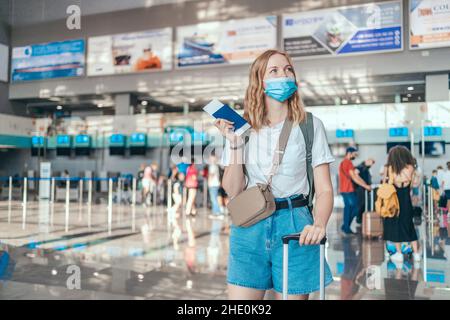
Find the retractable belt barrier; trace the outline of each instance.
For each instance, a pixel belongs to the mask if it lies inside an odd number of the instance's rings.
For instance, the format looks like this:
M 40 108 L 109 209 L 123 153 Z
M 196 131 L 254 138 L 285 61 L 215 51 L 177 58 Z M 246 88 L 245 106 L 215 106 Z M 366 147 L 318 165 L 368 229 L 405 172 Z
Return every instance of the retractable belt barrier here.
M 116 182 L 121 178 L 114 177 L 114 178 L 102 178 L 96 177 L 92 178 L 80 177 L 52 177 L 46 178 L 34 177 L 11 177 L 13 181 L 20 181 L 24 179 L 25 178 L 29 181 L 38 181 L 42 180 L 45 181 L 49 181 L 53 179 L 56 181 L 81 181 L 79 180 L 87 181 L 91 180 L 92 181 L 108 181 L 111 179 L 114 181 L 112 182 Z M 10 177 L 8 176 L 6 177 L 2 176 L 4 177 L 0 177 L 0 181 L 9 181 Z

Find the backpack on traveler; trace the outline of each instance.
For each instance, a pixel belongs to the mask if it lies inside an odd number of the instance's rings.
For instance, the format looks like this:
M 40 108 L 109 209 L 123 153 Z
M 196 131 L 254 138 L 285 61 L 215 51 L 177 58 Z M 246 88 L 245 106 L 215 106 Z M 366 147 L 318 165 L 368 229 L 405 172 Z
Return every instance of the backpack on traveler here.
M 380 214 L 381 217 L 386 218 L 393 218 L 399 214 L 399 203 L 395 186 L 393 185 L 394 177 L 393 172 L 391 166 L 388 169 L 388 182 L 383 181 L 383 182 L 379 187 L 377 193 L 377 199 L 375 205 L 376 212 Z

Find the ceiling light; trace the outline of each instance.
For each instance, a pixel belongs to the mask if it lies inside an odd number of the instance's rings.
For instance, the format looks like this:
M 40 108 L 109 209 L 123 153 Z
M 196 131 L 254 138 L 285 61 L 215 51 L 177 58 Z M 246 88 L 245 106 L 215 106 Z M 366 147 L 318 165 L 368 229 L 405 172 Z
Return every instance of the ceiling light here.
M 413 91 L 414 89 L 414 87 L 412 86 L 410 86 L 406 89 L 409 91 Z
M 148 105 L 148 101 L 144 100 L 145 101 L 141 101 L 141 105 L 146 106 Z
M 59 105 L 55 108 L 58 110 L 62 110 L 64 108 L 60 105 Z

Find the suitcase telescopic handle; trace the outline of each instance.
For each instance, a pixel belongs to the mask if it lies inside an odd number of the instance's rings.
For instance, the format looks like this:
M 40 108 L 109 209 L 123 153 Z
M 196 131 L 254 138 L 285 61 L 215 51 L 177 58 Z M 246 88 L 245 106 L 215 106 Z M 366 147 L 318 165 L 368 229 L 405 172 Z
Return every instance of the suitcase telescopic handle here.
M 283 244 L 287 244 L 291 241 L 299 241 L 299 239 L 301 235 L 301 233 L 294 233 L 296 234 L 291 234 L 283 236 L 282 238 Z M 323 237 L 320 243 L 320 245 L 324 245 L 325 244 L 327 240 L 326 236 L 324 237 Z

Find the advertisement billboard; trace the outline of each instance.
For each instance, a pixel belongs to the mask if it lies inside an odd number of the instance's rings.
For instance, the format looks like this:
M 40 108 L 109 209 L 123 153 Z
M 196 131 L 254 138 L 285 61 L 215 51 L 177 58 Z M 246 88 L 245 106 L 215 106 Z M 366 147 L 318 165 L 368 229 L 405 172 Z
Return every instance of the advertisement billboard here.
M 385 52 L 403 50 L 402 1 L 391 1 L 389 2 L 375 3 L 319 10 L 283 15 L 282 30 L 283 47 L 292 57 L 337 56 Z
M 82 38 L 77 40 L 70 40 L 58 42 L 45 43 L 13 48 L 12 52 L 11 75 L 12 82 L 21 81 L 50 79 L 68 77 L 76 77 L 84 75 L 85 61 L 85 42 Z
M 450 46 L 450 0 L 410 0 L 409 5 L 409 18 L 410 23 L 409 27 L 410 35 L 410 49 L 419 49 L 445 47 Z
M 268 16 L 246 19 L 236 20 L 232 20 L 221 22 L 210 22 L 187 26 L 177 27 L 177 39 L 176 43 L 177 51 L 177 68 L 202 65 L 250 63 L 260 54 L 266 50 L 276 48 L 277 27 L 276 29 L 277 20 L 276 16 Z
M 168 70 L 172 69 L 172 28 L 166 28 L 162 29 L 131 33 L 93 37 L 88 39 L 88 76 L 109 75 L 127 73 L 136 73 L 148 71 L 164 70 Z

